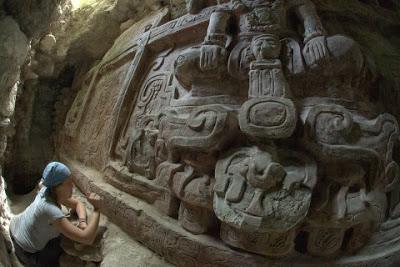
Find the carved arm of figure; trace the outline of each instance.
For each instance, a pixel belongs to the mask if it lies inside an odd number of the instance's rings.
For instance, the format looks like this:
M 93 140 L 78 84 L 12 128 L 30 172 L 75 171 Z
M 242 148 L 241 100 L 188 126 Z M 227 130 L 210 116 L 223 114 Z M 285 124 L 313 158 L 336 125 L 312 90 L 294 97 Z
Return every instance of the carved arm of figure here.
M 225 47 L 227 42 L 227 36 L 226 29 L 228 25 L 228 22 L 231 16 L 230 12 L 225 10 L 218 10 L 211 14 L 206 36 L 200 50 L 200 67 L 203 71 L 216 69 L 221 64 L 225 64 L 226 55 L 226 51 Z
M 317 66 L 321 62 L 329 58 L 329 54 L 326 42 L 326 32 L 323 27 L 314 5 L 310 0 L 305 0 L 303 3 L 296 7 L 296 12 L 299 17 L 303 22 L 304 26 L 304 45 L 303 54 L 307 64 L 309 66 L 312 68 Z

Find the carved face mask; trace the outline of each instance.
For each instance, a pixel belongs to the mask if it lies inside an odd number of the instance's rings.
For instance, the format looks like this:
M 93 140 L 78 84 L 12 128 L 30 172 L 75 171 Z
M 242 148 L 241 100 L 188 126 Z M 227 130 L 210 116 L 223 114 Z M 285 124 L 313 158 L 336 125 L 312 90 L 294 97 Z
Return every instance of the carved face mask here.
M 277 37 L 273 35 L 262 35 L 253 39 L 251 45 L 252 51 L 254 55 L 258 61 L 268 59 L 273 59 L 278 58 L 280 53 L 281 47 L 281 45 Z

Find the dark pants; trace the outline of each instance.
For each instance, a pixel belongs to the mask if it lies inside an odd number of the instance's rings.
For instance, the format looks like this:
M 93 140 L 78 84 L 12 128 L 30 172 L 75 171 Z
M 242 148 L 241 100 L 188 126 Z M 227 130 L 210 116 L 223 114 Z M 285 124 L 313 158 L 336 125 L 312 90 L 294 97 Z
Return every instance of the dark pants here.
M 11 235 L 15 251 L 15 253 L 19 260 L 24 266 L 29 267 L 59 267 L 59 260 L 60 256 L 63 251 L 60 245 L 60 241 L 61 241 L 60 237 L 50 240 L 42 250 L 35 253 L 30 253 L 23 250 L 16 242 Z

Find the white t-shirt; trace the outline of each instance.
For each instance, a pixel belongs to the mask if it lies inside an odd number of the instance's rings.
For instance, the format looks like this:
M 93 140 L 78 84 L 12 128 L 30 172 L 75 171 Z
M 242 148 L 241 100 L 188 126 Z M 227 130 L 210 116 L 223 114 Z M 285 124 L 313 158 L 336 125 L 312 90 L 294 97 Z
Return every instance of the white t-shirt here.
M 10 225 L 10 232 L 19 246 L 28 252 L 34 253 L 41 250 L 46 246 L 47 242 L 54 238 L 58 237 L 60 233 L 56 229 L 52 224 L 57 219 L 65 217 L 65 216 L 60 207 L 58 207 L 54 201 L 46 194 L 46 187 L 43 187 L 38 193 L 34 201 L 21 213 L 12 219 Z

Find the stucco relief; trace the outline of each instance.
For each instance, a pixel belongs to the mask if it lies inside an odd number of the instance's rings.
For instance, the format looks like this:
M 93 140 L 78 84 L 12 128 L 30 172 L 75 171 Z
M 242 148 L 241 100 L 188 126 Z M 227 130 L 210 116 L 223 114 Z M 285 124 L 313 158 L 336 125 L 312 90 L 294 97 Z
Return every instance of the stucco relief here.
M 372 233 L 388 219 L 388 214 L 396 214 L 395 202 L 390 200 L 396 195 L 400 168 L 392 156 L 399 137 L 399 125 L 391 114 L 382 113 L 360 92 L 365 84 L 367 70 L 362 53 L 357 43 L 348 36 L 328 34 L 311 0 L 257 0 L 203 1 L 187 0 L 189 14 L 148 31 L 138 37 L 127 80 L 118 97 L 112 131 L 105 136 L 113 139 L 107 147 L 109 153 L 108 163 L 104 167 L 107 181 L 114 186 L 144 200 L 178 221 L 181 227 L 190 233 L 216 236 L 229 246 L 242 251 L 273 257 L 282 257 L 292 255 L 300 238 L 305 244 L 304 254 L 327 257 L 344 253 L 357 253 L 369 240 Z

